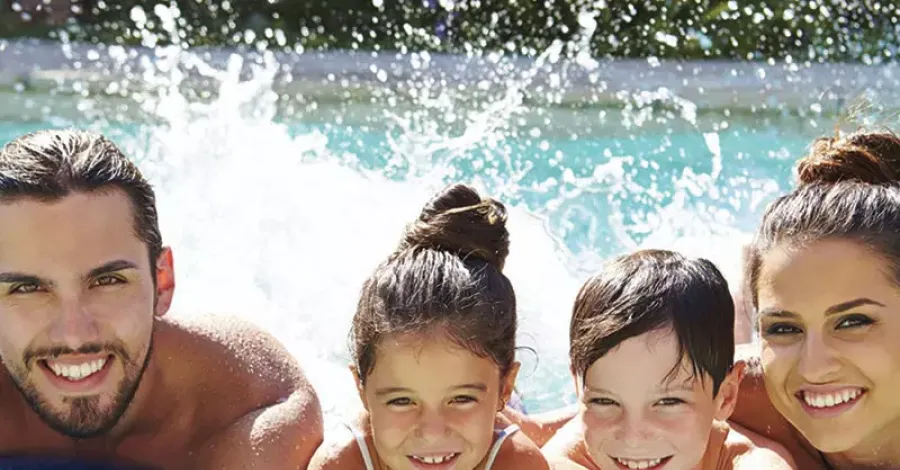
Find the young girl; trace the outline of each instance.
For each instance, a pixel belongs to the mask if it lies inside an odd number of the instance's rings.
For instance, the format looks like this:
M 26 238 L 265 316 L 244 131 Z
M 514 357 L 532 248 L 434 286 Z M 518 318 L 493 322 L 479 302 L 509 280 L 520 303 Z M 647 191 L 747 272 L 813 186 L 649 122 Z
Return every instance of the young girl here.
M 365 281 L 351 329 L 353 363 L 351 367 L 365 411 L 358 423 L 347 426 L 348 434 L 325 443 L 314 457 L 310 469 L 404 470 L 409 469 L 457 470 L 486 469 L 545 469 L 549 467 L 536 446 L 499 414 L 510 399 L 519 365 L 515 360 L 516 302 L 513 287 L 501 271 L 508 252 L 505 206 L 494 200 L 481 198 L 474 189 L 455 184 L 427 203 L 418 219 L 409 226 L 397 250 Z
M 757 435 L 729 426 L 726 421 L 735 406 L 743 364 L 734 364 L 734 305 L 726 281 L 712 263 L 701 259 L 689 259 L 671 251 L 649 250 L 614 259 L 601 273 L 586 282 L 577 296 L 570 327 L 570 361 L 582 407 L 577 417 L 568 423 L 544 447 L 544 452 L 557 468 L 601 470 L 623 469 L 678 470 L 792 469 L 793 461 L 783 448 Z

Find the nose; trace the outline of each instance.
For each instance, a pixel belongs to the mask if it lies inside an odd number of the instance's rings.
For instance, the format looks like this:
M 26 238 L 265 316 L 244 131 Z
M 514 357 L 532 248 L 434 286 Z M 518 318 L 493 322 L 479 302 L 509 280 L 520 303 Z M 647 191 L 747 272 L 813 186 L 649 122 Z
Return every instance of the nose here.
M 55 344 L 64 345 L 75 350 L 88 343 L 96 343 L 99 339 L 99 330 L 98 325 L 94 317 L 79 298 L 66 299 L 61 303 L 59 313 L 54 320 L 49 332 L 50 340 Z
M 840 368 L 840 363 L 837 356 L 837 351 L 835 350 L 826 336 L 816 332 L 809 332 L 806 336 L 798 363 L 798 372 L 804 380 L 813 383 L 824 383 L 833 380 L 836 376 Z
M 629 447 L 642 447 L 651 436 L 649 427 L 640 413 L 631 413 L 625 412 L 619 421 L 614 435 L 617 440 Z
M 446 418 L 440 409 L 428 408 L 424 408 L 420 413 L 416 429 L 416 436 L 421 438 L 428 439 L 440 438 L 449 434 L 449 429 Z

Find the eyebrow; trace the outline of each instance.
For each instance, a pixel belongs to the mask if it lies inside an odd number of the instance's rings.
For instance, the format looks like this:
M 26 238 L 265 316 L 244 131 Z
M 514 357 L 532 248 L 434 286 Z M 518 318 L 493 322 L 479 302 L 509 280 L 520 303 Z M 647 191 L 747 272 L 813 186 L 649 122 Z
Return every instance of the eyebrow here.
M 668 385 L 664 383 L 659 384 L 658 391 L 665 392 L 681 391 L 685 391 L 690 392 L 694 390 L 693 383 L 686 381 L 674 386 Z
M 388 387 L 377 389 L 375 393 L 378 396 L 388 395 L 398 393 L 409 393 L 413 391 L 412 389 L 403 387 Z M 487 391 L 487 386 L 482 383 L 472 383 L 470 384 L 464 384 L 451 387 L 451 390 L 458 390 L 462 389 L 467 390 L 485 392 Z
M 585 386 L 585 390 L 591 393 L 599 394 L 614 395 L 612 392 L 606 389 L 602 388 L 596 388 Z
M 37 276 L 15 272 L 4 272 L 0 274 L 0 284 L 22 283 L 25 284 L 52 284 L 49 280 L 43 279 Z
M 825 312 L 825 316 L 829 316 L 845 312 L 852 309 L 868 305 L 883 307 L 886 305 L 868 298 L 858 298 L 830 306 Z M 800 316 L 793 312 L 782 310 L 776 308 L 774 309 L 765 309 L 760 312 L 760 316 L 766 316 L 782 318 L 796 318 Z
M 684 384 L 673 386 L 667 386 L 664 384 L 659 384 L 657 391 L 662 392 L 685 391 L 693 391 L 693 387 L 686 383 L 682 383 Z M 603 388 L 597 388 L 585 387 L 586 390 L 591 393 L 609 395 L 615 395 L 610 391 Z
M 131 261 L 123 260 L 114 260 L 93 269 L 87 274 L 86 278 L 90 279 L 101 275 L 129 269 L 137 269 L 137 265 Z
M 13 283 L 32 284 L 55 285 L 52 281 L 35 275 L 18 272 L 2 272 L 0 275 L 0 284 L 9 284 Z M 128 269 L 136 269 L 137 265 L 131 261 L 123 260 L 115 260 L 106 263 L 89 271 L 85 278 L 89 279 L 100 275 L 107 274 Z

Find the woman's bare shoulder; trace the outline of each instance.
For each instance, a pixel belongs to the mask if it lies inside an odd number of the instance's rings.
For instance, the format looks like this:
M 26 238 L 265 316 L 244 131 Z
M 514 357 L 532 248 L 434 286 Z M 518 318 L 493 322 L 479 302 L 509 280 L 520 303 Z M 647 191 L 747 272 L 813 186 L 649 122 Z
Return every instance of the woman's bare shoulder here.
M 795 470 L 799 469 L 791 453 L 784 446 L 773 440 L 753 432 L 739 425 L 731 424 L 731 429 L 725 442 L 725 452 L 730 457 L 726 460 L 731 464 L 731 469 L 738 470 L 749 470 L 762 468 L 780 470 Z

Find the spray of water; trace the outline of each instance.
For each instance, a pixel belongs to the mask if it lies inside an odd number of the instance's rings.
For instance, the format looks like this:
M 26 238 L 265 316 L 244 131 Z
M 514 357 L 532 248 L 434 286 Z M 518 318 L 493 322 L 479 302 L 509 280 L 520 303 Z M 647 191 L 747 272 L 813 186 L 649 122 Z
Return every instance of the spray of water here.
M 246 64 L 240 55 L 232 55 L 224 67 L 214 67 L 205 55 L 177 43 L 161 49 L 149 30 L 142 40 L 154 55 L 142 60 L 134 78 L 147 86 L 132 95 L 153 122 L 116 136 L 139 161 L 158 189 L 163 236 L 174 249 L 179 286 L 174 308 L 181 316 L 212 311 L 245 317 L 268 329 L 298 357 L 320 393 L 329 424 L 353 414 L 358 401 L 347 367 L 347 334 L 359 290 L 365 277 L 396 245 L 404 228 L 434 191 L 460 177 L 509 203 L 512 247 L 506 270 L 518 292 L 521 323 L 520 345 L 533 348 L 538 356 L 523 353 L 519 388 L 533 409 L 551 409 L 573 399 L 567 364 L 567 331 L 571 304 L 583 276 L 611 253 L 651 246 L 678 249 L 717 260 L 734 279 L 744 233 L 719 188 L 731 183 L 723 174 L 723 158 L 718 132 L 699 129 L 696 105 L 665 88 L 622 95 L 621 128 L 636 132 L 659 116 L 655 107 L 661 104 L 672 110 L 670 118 L 701 136 L 711 171 L 684 166 L 665 202 L 642 214 L 630 208 L 626 200 L 665 191 L 635 178 L 649 163 L 634 152 L 607 146 L 597 152 L 590 165 L 577 171 L 565 165 L 562 153 L 552 156 L 550 166 L 558 175 L 535 179 L 536 168 L 548 155 L 527 162 L 516 154 L 509 141 L 522 137 L 518 119 L 529 112 L 549 123 L 553 111 L 534 110 L 528 103 L 526 89 L 540 78 L 549 101 L 567 87 L 568 73 L 598 73 L 600 64 L 589 55 L 587 47 L 597 27 L 590 9 L 578 16 L 583 30 L 568 43 L 557 42 L 527 67 L 499 76 L 501 92 L 478 106 L 469 106 L 462 95 L 433 81 L 411 82 L 380 99 L 371 122 L 381 125 L 390 155 L 386 167 L 372 169 L 332 150 L 335 137 L 324 126 L 296 129 L 279 117 L 280 97 L 275 90 L 281 65 L 272 53 L 263 53 L 258 63 Z M 177 11 L 158 4 L 152 12 L 172 38 L 177 38 Z M 213 88 L 214 99 L 199 99 L 185 91 L 185 83 L 199 79 Z M 435 66 L 428 54 L 408 54 L 415 71 Z M 97 59 L 125 64 L 127 53 L 110 47 Z M 137 7 L 130 16 L 139 30 L 148 21 L 149 13 Z M 541 151 L 550 145 L 536 126 L 526 136 L 539 139 Z M 568 233 L 579 233 L 581 243 L 574 246 L 565 240 Z M 117 126 L 109 118 L 94 125 L 102 130 Z M 600 234 L 612 230 L 614 243 L 607 247 Z M 671 151 L 671 135 L 662 136 L 663 152 Z M 417 106 L 406 109 L 391 105 L 411 99 Z M 407 169 L 400 177 L 383 170 L 390 167 Z M 386 71 L 374 69 L 372 73 L 387 80 Z M 771 185 L 759 190 L 765 195 L 778 188 Z

